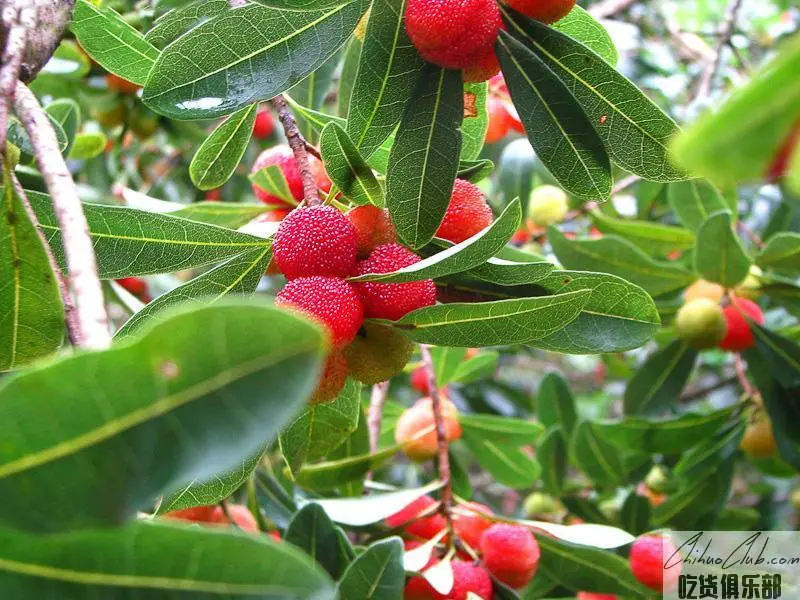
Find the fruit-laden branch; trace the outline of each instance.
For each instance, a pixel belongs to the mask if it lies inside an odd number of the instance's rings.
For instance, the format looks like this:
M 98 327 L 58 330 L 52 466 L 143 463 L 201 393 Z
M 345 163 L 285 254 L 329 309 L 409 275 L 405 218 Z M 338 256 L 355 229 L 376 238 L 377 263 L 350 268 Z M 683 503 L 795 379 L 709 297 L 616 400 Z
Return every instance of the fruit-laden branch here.
M 735 30 L 738 14 L 742 4 L 742 0 L 731 0 L 726 11 L 725 19 L 720 27 L 718 41 L 711 60 L 702 74 L 697 89 L 695 100 L 701 100 L 710 94 L 717 74 L 720 68 L 722 59 L 722 55 L 726 47 L 731 46 L 731 39 Z
M 70 282 L 74 295 L 77 312 L 77 330 L 71 332 L 77 346 L 90 349 L 102 349 L 110 346 L 111 338 L 108 328 L 108 320 L 93 247 L 87 223 L 75 185 L 60 151 L 56 135 L 48 118 L 35 96 L 23 82 L 17 82 L 14 109 L 30 138 L 36 160 L 52 199 L 55 212 L 61 231 Z
M 306 141 L 299 129 L 296 121 L 283 95 L 278 95 L 270 101 L 277 113 L 289 145 L 294 153 L 303 184 L 305 205 L 312 206 L 322 204 L 317 190 L 316 180 L 309 161 Z
M 420 343 L 420 351 L 428 379 L 429 395 L 432 402 L 438 450 L 437 466 L 439 479 L 443 482 L 441 497 L 440 512 L 446 519 L 449 543 L 452 544 L 454 539 L 454 529 L 452 515 L 453 496 L 449 458 L 448 442 L 445 427 L 440 392 L 437 386 L 435 369 L 429 347 Z

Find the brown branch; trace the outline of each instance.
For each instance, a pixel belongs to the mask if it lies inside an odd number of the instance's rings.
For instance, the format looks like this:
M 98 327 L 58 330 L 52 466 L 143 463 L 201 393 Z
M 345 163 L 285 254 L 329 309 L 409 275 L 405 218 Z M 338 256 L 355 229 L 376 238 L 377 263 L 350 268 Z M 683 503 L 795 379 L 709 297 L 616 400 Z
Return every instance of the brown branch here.
M 740 354 L 736 353 L 734 356 L 734 365 L 737 378 L 744 391 L 748 398 L 756 398 L 760 395 L 758 390 L 752 385 L 747 376 L 747 367 L 745 362 Z
M 305 147 L 308 153 L 312 155 L 317 159 L 322 160 L 321 152 L 312 144 L 306 140 L 304 140 Z
M 309 162 L 306 140 L 300 131 L 296 121 L 283 95 L 278 95 L 270 101 L 277 113 L 288 142 L 294 154 L 303 183 L 305 204 L 309 206 L 314 206 L 322 203 L 317 190 L 316 178 Z
M 710 385 L 690 391 L 680 396 L 679 401 L 683 403 L 690 402 L 697 399 L 703 398 L 711 393 L 727 387 L 737 382 L 738 378 L 735 374 Z
M 442 411 L 440 391 L 437 386 L 435 369 L 429 347 L 424 344 L 420 344 L 421 355 L 428 379 L 429 393 L 432 402 L 438 450 L 438 477 L 443 483 L 439 511 L 445 519 L 447 524 L 449 545 L 454 543 L 454 532 L 452 516 L 453 494 L 448 449 L 448 444 Z
M 588 12 L 594 17 L 599 19 L 611 17 L 617 13 L 622 11 L 634 4 L 637 0 L 605 0 L 591 6 Z
M 6 143 L 7 127 L 10 108 L 13 103 L 28 35 L 28 30 L 35 26 L 35 11 L 31 6 L 16 10 L 12 7 L 8 7 L 2 12 L 0 25 L 7 31 L 6 44 L 2 51 L 2 56 L 0 62 L 0 154 L 4 151 Z
M 383 408 L 386 401 L 389 386 L 389 382 L 387 381 L 373 385 L 368 412 L 367 424 L 369 435 L 369 445 L 371 454 L 377 452 L 382 422 Z
M 108 326 L 108 319 L 97 268 L 96 260 L 88 226 L 76 188 L 66 164 L 60 152 L 57 138 L 48 118 L 35 96 L 25 84 L 18 81 L 14 109 L 27 132 L 33 146 L 35 158 L 52 199 L 54 209 L 61 231 L 70 280 L 76 302 L 77 326 L 75 344 L 81 348 L 100 349 L 110 347 L 111 341 Z
M 762 239 L 745 223 L 740 219 L 737 224 L 738 230 L 748 237 L 755 246 L 759 249 L 763 249 L 764 245 L 765 245 Z
M 695 97 L 695 101 L 703 99 L 710 94 L 715 80 L 722 63 L 722 55 L 725 48 L 730 46 L 732 36 L 734 32 L 739 11 L 742 4 L 742 0 L 731 0 L 727 8 L 725 18 L 719 29 L 718 41 L 714 51 L 713 57 L 702 74 L 697 89 Z

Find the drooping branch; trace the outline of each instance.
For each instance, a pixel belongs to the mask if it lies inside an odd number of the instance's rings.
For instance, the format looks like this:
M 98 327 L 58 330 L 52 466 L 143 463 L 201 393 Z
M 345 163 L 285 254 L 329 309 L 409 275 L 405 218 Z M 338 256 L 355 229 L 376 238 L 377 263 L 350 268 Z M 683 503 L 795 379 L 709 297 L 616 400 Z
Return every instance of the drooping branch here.
M 309 161 L 307 143 L 301 132 L 284 96 L 278 95 L 270 101 L 277 113 L 289 145 L 292 149 L 303 182 L 305 205 L 312 206 L 322 204 L 317 189 L 316 178 Z
M 700 100 L 705 98 L 711 93 L 713 85 L 722 62 L 722 56 L 725 48 L 731 45 L 731 39 L 735 30 L 738 14 L 742 4 L 742 0 L 731 0 L 727 8 L 725 18 L 719 29 L 718 36 L 718 41 L 711 59 L 702 75 L 696 91 L 695 100 Z
M 76 346 L 91 349 L 102 349 L 110 346 L 111 338 L 108 328 L 108 319 L 93 247 L 87 223 L 75 185 L 60 151 L 56 135 L 48 118 L 35 96 L 24 83 L 18 82 L 16 90 L 14 109 L 27 132 L 33 146 L 35 158 L 52 199 L 55 212 L 61 231 L 70 284 L 74 292 L 77 316 Z

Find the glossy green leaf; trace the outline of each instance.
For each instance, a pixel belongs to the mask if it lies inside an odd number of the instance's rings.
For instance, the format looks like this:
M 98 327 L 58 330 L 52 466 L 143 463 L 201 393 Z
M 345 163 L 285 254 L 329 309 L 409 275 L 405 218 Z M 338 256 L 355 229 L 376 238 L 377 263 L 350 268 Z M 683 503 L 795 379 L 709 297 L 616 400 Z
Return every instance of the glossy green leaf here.
M 668 182 L 685 179 L 686 175 L 672 165 L 668 150 L 670 141 L 679 130 L 675 122 L 653 103 L 642 91 L 586 46 L 557 30 L 507 9 L 502 9 L 509 33 L 527 44 L 565 84 L 580 104 L 600 137 L 613 161 L 626 170 L 647 180 Z
M 239 164 L 250 141 L 257 112 L 257 104 L 252 104 L 235 112 L 218 126 L 205 140 L 200 146 L 194 156 L 189 167 L 189 172 L 192 182 L 200 190 L 210 190 L 222 186 L 231 176 Z
M 291 191 L 287 179 L 279 165 L 271 165 L 261 169 L 255 173 L 251 174 L 248 178 L 253 184 L 275 196 L 290 206 L 295 206 L 299 203 L 294 197 Z
M 291 88 L 288 92 L 305 106 L 314 109 L 320 109 L 325 102 L 338 69 L 342 52 L 341 48 L 331 56 L 328 60 Z M 310 143 L 318 143 L 318 134 L 314 127 L 299 115 L 294 115 L 301 132 Z M 339 86 L 339 92 L 341 92 L 343 85 L 340 81 Z
M 481 414 L 461 414 L 458 419 L 463 431 L 468 430 L 478 436 L 502 444 L 521 446 L 534 445 L 544 429 L 541 424 L 533 421 L 495 415 Z
M 345 131 L 335 123 L 329 123 L 323 130 L 320 140 L 320 147 L 326 171 L 331 180 L 342 191 L 343 195 L 357 205 L 371 205 L 383 207 L 385 203 L 383 190 L 372 171 Z
M 344 57 L 341 70 L 338 93 L 336 101 L 337 113 L 344 124 L 348 113 L 353 89 L 358 71 L 361 51 L 363 47 L 363 41 L 357 36 L 352 36 L 345 48 L 343 53 Z M 317 131 L 322 130 L 319 127 Z
M 11 184 L 0 188 L 0 253 L 4 257 L 0 262 L 0 346 L 0 372 L 20 367 L 36 359 L 55 352 L 60 346 L 64 337 L 64 310 L 56 278 L 49 263 L 46 251 L 34 226 L 28 217 L 21 200 Z M 5 168 L 5 178 L 9 177 Z
M 268 305 L 232 301 L 175 314 L 171 319 L 159 321 L 143 336 L 105 351 L 73 355 L 5 380 L 0 392 L 3 416 L 0 434 L 7 443 L 0 452 L 0 490 L 6 508 L 0 519 L 13 526 L 42 532 L 118 524 L 149 508 L 160 495 L 237 467 L 242 459 L 261 449 L 310 396 L 322 363 L 322 335 L 317 328 L 290 314 Z
M 576 318 L 592 293 L 583 290 L 554 296 L 496 301 L 494 302 L 441 304 L 416 310 L 394 323 L 410 338 L 420 343 L 469 347 L 480 347 L 532 342 L 545 337 L 564 327 Z
M 625 465 L 617 447 L 600 437 L 589 421 L 580 421 L 571 433 L 569 444 L 570 453 L 578 467 L 598 486 L 605 487 L 620 485 L 625 481 L 626 473 Z
M 74 142 L 81 120 L 81 112 L 79 104 L 70 98 L 61 98 L 49 103 L 45 109 L 48 115 L 59 124 L 64 132 L 67 143 L 63 151 L 66 155 L 69 153 Z
M 370 13 L 349 105 L 346 130 L 355 145 L 365 157 L 369 157 L 395 130 L 403 114 L 403 108 L 411 95 L 422 68 L 423 62 L 407 35 L 403 17 L 405 12 L 406 0 L 374 0 Z
M 117 332 L 116 337 L 121 338 L 139 332 L 145 326 L 152 322 L 155 317 L 176 306 L 184 304 L 200 305 L 214 303 L 229 294 L 250 294 L 254 293 L 272 257 L 271 245 L 265 245 L 264 248 L 248 251 L 171 290 L 148 303 L 131 317 Z
M 613 66 L 617 64 L 619 56 L 610 35 L 603 25 L 596 20 L 586 11 L 579 6 L 575 6 L 566 16 L 551 25 L 555 29 L 573 38 L 589 48 Z
M 277 543 L 264 536 L 245 535 L 234 530 L 191 527 L 181 524 L 138 521 L 121 528 L 67 533 L 44 538 L 0 529 L 0 586 L 10 598 L 78 598 L 92 596 L 109 600 L 220 600 L 240 597 L 255 600 L 316 600 L 333 596 L 333 583 L 305 554 L 288 544 Z M 174 560 L 176 556 L 192 557 L 191 561 Z
M 475 183 L 482 181 L 491 175 L 494 170 L 494 163 L 490 160 L 484 159 L 469 161 L 461 160 L 459 164 L 459 169 L 457 174 L 457 178 L 466 180 Z
M 489 117 L 487 105 L 489 83 L 472 83 L 466 82 L 464 86 L 464 117 L 461 127 L 462 137 L 461 160 L 474 160 L 478 158 L 484 146 L 485 138 L 488 127 Z
M 197 26 L 167 46 L 158 58 L 146 83 L 143 100 L 153 110 L 170 118 L 181 119 L 211 118 L 231 113 L 257 101 L 269 99 L 293 86 L 320 66 L 343 45 L 352 32 L 368 5 L 366 0 L 354 1 L 325 9 L 297 11 L 275 9 L 252 3 L 237 7 Z
M 253 1 L 265 6 L 294 11 L 302 11 L 310 9 L 314 9 L 335 7 L 347 2 L 349 0 L 255 0 Z
M 684 387 L 694 367 L 698 353 L 679 340 L 675 340 L 668 345 L 649 356 L 644 364 L 639 367 L 627 386 L 624 395 L 624 410 L 626 415 L 648 415 L 657 414 L 675 406 Z
M 170 213 L 170 215 L 194 221 L 215 225 L 231 229 L 236 229 L 248 223 L 257 217 L 269 211 L 269 207 L 262 203 L 253 203 L 204 201 L 186 205 Z
M 424 68 L 405 108 L 389 159 L 386 183 L 387 205 L 400 238 L 413 247 L 422 247 L 432 239 L 441 222 L 450 201 L 454 181 L 458 170 L 461 141 L 460 125 L 463 117 L 463 85 L 460 71 L 453 71 L 427 64 Z
M 506 32 L 501 30 L 496 49 L 506 82 L 529 139 L 539 158 L 564 189 L 577 198 L 588 200 L 602 200 L 610 197 L 612 181 L 609 158 L 598 135 L 584 112 L 567 87 L 538 55 Z
M 770 237 L 766 245 L 761 251 L 757 259 L 757 263 L 763 267 L 789 270 L 794 271 L 800 271 L 800 234 L 791 232 L 782 232 Z
M 560 427 L 567 435 L 571 434 L 577 419 L 577 411 L 574 398 L 565 379 L 559 373 L 551 372 L 545 375 L 540 384 L 536 401 L 536 413 L 539 420 L 547 427 Z
M 296 471 L 307 461 L 316 461 L 325 456 L 338 446 L 356 430 L 360 415 L 361 384 L 349 378 L 344 389 L 334 401 L 308 406 L 285 428 L 280 437 L 281 450 L 288 466 L 292 471 Z
M 398 600 L 402 595 L 405 582 L 405 574 L 403 566 L 403 544 L 401 538 L 393 537 L 372 544 L 349 565 L 338 585 L 339 597 L 368 600 Z
M 84 204 L 83 209 L 89 224 L 90 233 L 98 259 L 98 267 L 101 278 L 107 279 L 175 271 L 220 261 L 250 250 L 263 249 L 269 242 L 263 239 L 211 225 L 195 222 L 165 214 L 158 214 L 118 206 Z M 60 264 L 64 264 L 61 234 L 49 196 L 36 192 L 28 192 L 29 199 Z
M 361 454 L 347 456 L 343 458 L 334 458 L 301 467 L 294 475 L 295 482 L 300 486 L 307 489 L 318 491 L 328 491 L 350 484 L 361 484 L 356 487 L 363 488 L 363 480 L 367 473 L 395 457 L 400 448 L 397 444 L 373 454 L 368 454 L 368 448 L 364 448 Z M 346 439 L 332 454 L 337 456 L 359 430 Z M 366 419 L 362 418 L 359 422 L 359 426 Z
M 313 489 L 321 479 L 328 478 L 334 479 L 334 485 L 325 489 L 336 487 L 343 496 L 355 497 L 363 495 L 365 475 L 367 471 L 361 471 L 359 476 L 350 478 L 346 481 L 345 474 L 354 474 L 357 469 L 351 469 L 353 464 L 357 463 L 370 453 L 370 435 L 368 430 L 367 419 L 362 410 L 356 430 L 326 457 L 330 463 L 339 463 L 332 469 L 317 468 L 312 478 L 303 478 L 303 468 L 296 474 L 295 481 L 302 486 L 310 479 L 314 479 L 314 485 L 308 486 Z M 380 461 L 382 457 L 375 457 L 375 461 L 370 465 L 374 468 Z M 323 464 L 308 465 L 313 468 Z M 337 477 L 334 473 L 341 474 L 341 478 Z
M 13 144 L 18 147 L 23 158 L 32 160 L 35 153 L 31 142 L 27 132 L 19 120 L 13 115 L 9 117 L 8 126 L 8 140 Z M 57 139 L 59 150 L 62 153 L 66 151 L 69 141 L 66 134 L 59 121 L 53 115 L 46 113 Z
M 101 155 L 104 151 L 108 141 L 107 136 L 101 132 L 82 132 L 77 134 L 71 147 L 68 154 L 68 158 L 78 160 L 87 160 Z
M 545 491 L 553 495 L 560 496 L 563 490 L 564 481 L 567 473 L 568 465 L 568 446 L 562 429 L 559 425 L 548 429 L 539 441 L 537 446 L 536 457 L 542 468 L 541 478 Z
M 145 35 L 145 39 L 158 48 L 164 47 L 204 20 L 212 18 L 228 10 L 229 4 L 227 0 L 194 0 L 186 4 L 175 8 L 165 13 L 159 17 Z
M 703 250 L 694 253 L 695 269 L 703 279 L 721 284 L 727 288 L 731 288 L 744 280 L 748 273 L 752 262 L 732 226 L 733 219 L 731 213 L 725 210 L 713 214 L 701 224 L 697 232 L 697 247 Z
M 499 357 L 499 353 L 491 351 L 484 351 L 475 356 L 460 363 L 452 376 L 450 381 L 462 384 L 472 383 L 472 382 L 492 377 L 497 370 L 497 366 Z
M 640 535 L 646 532 L 650 529 L 649 525 L 651 512 L 651 507 L 648 499 L 639 495 L 634 489 L 628 495 L 623 504 L 620 515 L 621 524 L 626 530 L 635 535 Z
M 490 474 L 500 484 L 516 489 L 523 489 L 529 487 L 538 479 L 541 472 L 541 468 L 537 461 L 532 457 L 516 443 L 505 443 L 496 441 L 490 437 L 485 436 L 481 430 L 467 429 L 463 431 L 463 441 L 481 467 Z
M 283 537 L 284 541 L 301 549 L 314 559 L 316 563 L 331 575 L 335 579 L 339 579 L 349 564 L 349 556 L 345 553 L 341 552 L 338 529 L 319 505 L 312 503 L 306 505 L 294 515 Z
M 606 272 L 620 277 L 641 287 L 653 296 L 681 289 L 690 284 L 696 278 L 691 272 L 674 263 L 654 260 L 630 242 L 614 236 L 608 236 L 595 240 L 568 240 L 558 229 L 550 227 L 548 236 L 554 251 L 560 262 L 567 268 L 579 270 Z
M 541 281 L 553 271 L 553 265 L 548 262 L 518 262 L 498 257 L 492 257 L 483 264 L 470 270 L 470 274 L 488 282 L 503 286 L 512 286 L 528 284 Z
M 704 221 L 712 214 L 722 210 L 732 210 L 736 207 L 731 207 L 717 188 L 708 181 L 700 179 L 694 179 L 681 182 L 674 182 L 669 185 L 667 195 L 669 204 L 684 226 L 692 230 L 697 230 Z
M 159 56 L 159 51 L 115 11 L 109 7 L 100 7 L 87 0 L 77 0 L 73 13 L 71 28 L 83 49 L 98 63 L 107 70 L 127 80 L 143 86 L 151 70 Z
M 651 255 L 666 255 L 675 250 L 683 250 L 694 247 L 695 242 L 695 236 L 693 232 L 687 229 L 648 221 L 620 219 L 613 218 L 598 210 L 593 210 L 590 214 L 595 225 L 601 232 L 616 234 L 634 244 Z

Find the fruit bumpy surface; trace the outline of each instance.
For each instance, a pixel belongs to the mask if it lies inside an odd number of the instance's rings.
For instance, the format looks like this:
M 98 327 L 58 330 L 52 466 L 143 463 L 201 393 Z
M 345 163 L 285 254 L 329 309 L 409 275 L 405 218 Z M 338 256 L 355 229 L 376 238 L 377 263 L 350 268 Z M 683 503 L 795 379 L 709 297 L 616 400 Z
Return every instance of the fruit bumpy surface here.
M 508 5 L 519 12 L 531 18 L 547 24 L 555 23 L 564 17 L 572 10 L 576 3 L 576 0 L 507 0 Z
M 467 503 L 458 505 L 453 512 L 453 518 L 454 528 L 456 536 L 476 551 L 480 548 L 480 540 L 483 533 L 492 526 L 492 521 L 481 515 L 494 515 L 493 511 L 485 505 L 474 502 Z
M 442 222 L 436 233 L 437 237 L 456 243 L 466 240 L 491 224 L 493 219 L 493 214 L 480 188 L 468 181 L 456 179 L 450 201 Z
M 303 182 L 298 166 L 291 148 L 285 144 L 280 144 L 266 149 L 256 159 L 251 170 L 253 174 L 267 167 L 275 165 L 280 168 L 286 180 L 289 190 L 295 201 L 301 201 L 304 196 Z M 326 192 L 331 189 L 331 182 L 327 175 L 321 162 L 313 156 L 309 156 L 309 163 L 315 178 L 318 188 Z M 259 200 L 267 204 L 279 206 L 294 206 L 285 200 L 253 184 L 252 188 L 254 193 Z
M 348 364 L 342 352 L 338 351 L 334 351 L 327 358 L 317 387 L 309 402 L 312 404 L 319 404 L 334 401 L 344 387 L 349 373 Z
M 469 600 L 470 593 L 484 600 L 491 600 L 495 598 L 491 579 L 488 572 L 482 567 L 473 563 L 457 559 L 452 561 L 453 579 L 453 586 L 449 594 L 441 594 L 435 591 L 423 577 L 414 577 L 408 582 L 404 591 L 404 600 Z
M 320 323 L 329 334 L 331 344 L 335 347 L 343 347 L 354 339 L 363 322 L 363 309 L 358 296 L 353 286 L 341 279 L 331 277 L 313 276 L 292 280 L 277 294 L 275 304 L 298 311 Z
M 436 455 L 438 448 L 432 400 L 431 398 L 421 398 L 411 407 L 405 410 L 398 420 L 395 429 L 395 438 L 398 444 L 403 444 L 403 450 L 410 459 L 420 462 L 428 460 Z M 445 437 L 450 442 L 460 439 L 462 431 L 458 419 L 458 413 L 454 404 L 445 398 L 441 398 L 442 417 L 444 422 Z M 430 430 L 423 435 L 419 434 L 425 430 Z
M 756 303 L 744 298 L 735 297 L 730 304 L 722 310 L 727 323 L 727 333 L 718 346 L 722 349 L 734 352 L 740 352 L 752 348 L 755 344 L 755 338 L 748 322 L 748 318 L 759 325 L 764 325 L 764 314 Z
M 674 327 L 678 337 L 684 341 L 692 348 L 700 350 L 716 347 L 725 336 L 727 331 L 727 323 L 721 306 L 710 299 L 700 298 L 682 306 L 676 316 Z
M 385 524 L 391 528 L 403 527 L 406 534 L 425 540 L 431 539 L 446 528 L 446 519 L 438 512 L 422 518 L 416 518 L 421 514 L 430 510 L 437 502 L 429 496 L 422 496 L 385 520 Z
M 371 385 L 388 380 L 401 372 L 412 356 L 414 348 L 413 343 L 405 336 L 394 329 L 371 323 L 365 323 L 351 344 L 345 348 L 344 353 L 351 375 L 355 379 L 367 385 Z
M 347 277 L 355 271 L 356 265 L 357 238 L 355 228 L 345 215 L 332 206 L 322 205 L 312 207 L 295 209 L 281 222 L 274 236 L 273 250 L 275 262 L 283 274 L 290 280 L 300 277 L 319 276 Z
M 483 564 L 499 581 L 513 588 L 520 588 L 528 584 L 535 574 L 540 556 L 540 549 L 532 533 L 526 528 L 521 526 L 502 523 L 497 523 L 483 533 L 480 546 L 483 557 Z
M 664 563 L 677 551 L 673 543 L 667 538 L 657 535 L 642 535 L 632 544 L 630 554 L 630 565 L 634 576 L 639 582 L 653 590 L 671 589 L 676 585 L 682 567 L 682 563 L 668 569 L 664 569 Z
M 355 228 L 357 236 L 357 254 L 359 258 L 366 258 L 377 246 L 397 241 L 397 234 L 389 213 L 387 209 L 383 209 L 370 205 L 353 207 L 346 215 Z

